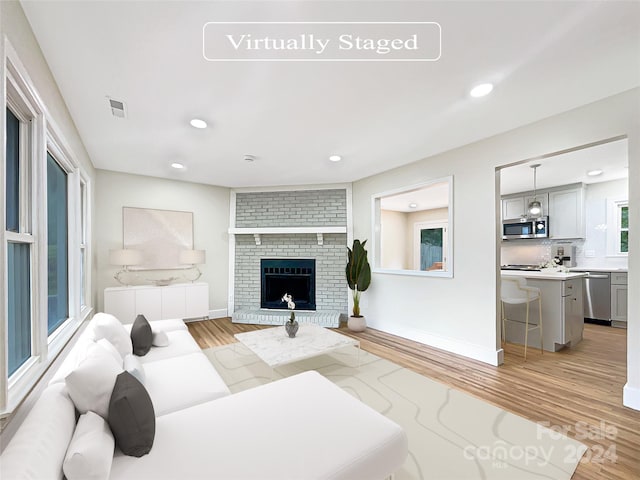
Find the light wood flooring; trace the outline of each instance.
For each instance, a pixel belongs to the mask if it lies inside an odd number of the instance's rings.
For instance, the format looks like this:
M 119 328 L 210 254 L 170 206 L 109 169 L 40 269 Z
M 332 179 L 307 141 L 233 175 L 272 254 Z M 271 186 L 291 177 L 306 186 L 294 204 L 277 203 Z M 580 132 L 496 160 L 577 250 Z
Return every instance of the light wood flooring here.
M 566 428 L 568 436 L 578 439 L 589 447 L 572 479 L 640 479 L 640 412 L 622 406 L 622 389 L 626 381 L 626 330 L 587 324 L 584 333 L 584 340 L 574 348 L 552 353 L 529 348 L 525 363 L 522 345 L 505 344 L 505 365 L 495 367 L 369 328 L 364 333 L 352 333 L 342 326 L 340 332 L 359 339 L 363 349 L 426 376 L 472 395 L 535 422 L 546 422 L 554 429 Z M 218 346 L 235 342 L 233 334 L 265 327 L 232 323 L 229 318 L 188 323 L 189 330 L 202 348 Z M 615 438 L 600 438 L 604 432 Z M 618 457 L 612 462 L 613 452 Z

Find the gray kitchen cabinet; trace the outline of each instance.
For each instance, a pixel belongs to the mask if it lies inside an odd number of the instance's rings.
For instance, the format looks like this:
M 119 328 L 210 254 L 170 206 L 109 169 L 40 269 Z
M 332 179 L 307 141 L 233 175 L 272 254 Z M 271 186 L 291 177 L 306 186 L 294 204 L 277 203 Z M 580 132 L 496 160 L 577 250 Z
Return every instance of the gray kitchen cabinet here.
M 627 273 L 613 272 L 611 274 L 611 316 L 612 326 L 621 327 L 626 328 L 627 322 L 627 304 L 628 298 Z
M 502 200 L 502 219 L 504 220 L 515 219 L 521 217 L 525 212 L 525 200 L 523 196 L 511 198 L 506 198 Z
M 502 197 L 502 219 L 507 220 L 520 218 L 522 215 L 526 216 L 529 203 L 535 198 L 531 192 L 526 194 L 520 194 L 517 196 Z M 541 216 L 548 216 L 548 193 L 537 193 L 535 197 L 541 204 L 543 210 Z
M 584 325 L 583 308 L 583 283 L 582 279 L 573 279 L 562 282 L 563 292 L 564 311 L 562 312 L 563 318 L 561 335 L 563 344 L 573 343 L 572 345 L 579 342 L 582 338 Z
M 553 239 L 564 239 L 585 238 L 584 206 L 584 187 L 575 187 L 575 188 L 553 191 L 549 191 L 549 237 Z
M 572 278 L 563 278 L 561 273 L 554 276 L 544 275 L 544 272 L 527 272 L 526 276 L 518 272 L 502 273 L 502 277 L 517 276 L 524 276 L 527 280 L 527 285 L 539 288 L 541 292 L 542 298 L 543 344 L 544 350 L 554 352 L 566 347 L 575 347 L 583 338 L 584 321 L 583 312 L 583 281 L 582 277 Z M 507 341 L 522 344 L 524 340 L 524 323 L 526 312 L 526 306 L 522 304 L 513 305 L 505 304 L 506 317 L 512 320 L 506 329 Z M 538 332 L 532 332 L 528 338 L 528 347 L 539 348 L 540 342 Z M 530 323 L 537 324 L 538 320 L 537 303 L 533 302 L 530 306 Z

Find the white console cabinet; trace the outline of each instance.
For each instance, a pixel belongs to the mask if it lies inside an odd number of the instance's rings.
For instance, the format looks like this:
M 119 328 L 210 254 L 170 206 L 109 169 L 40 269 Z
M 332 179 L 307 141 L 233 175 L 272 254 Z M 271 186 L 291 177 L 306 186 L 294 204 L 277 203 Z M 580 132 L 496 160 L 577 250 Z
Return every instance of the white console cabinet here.
M 164 286 L 153 286 L 149 285 L 105 288 L 104 293 L 104 312 L 115 315 L 122 323 L 132 323 L 138 314 L 143 314 L 148 320 L 169 319 L 176 318 L 185 319 L 209 317 L 209 287 L 207 283 L 189 283 Z

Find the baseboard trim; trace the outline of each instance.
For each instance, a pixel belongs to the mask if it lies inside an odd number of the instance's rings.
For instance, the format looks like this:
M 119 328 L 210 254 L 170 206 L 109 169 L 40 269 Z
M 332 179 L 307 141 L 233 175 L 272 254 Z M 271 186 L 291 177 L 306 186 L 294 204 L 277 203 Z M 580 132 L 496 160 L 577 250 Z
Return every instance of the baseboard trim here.
M 228 316 L 228 310 L 226 309 L 217 309 L 215 310 L 210 310 L 209 313 L 209 319 L 213 319 L 224 318 Z
M 460 341 L 449 338 L 431 334 L 420 330 L 409 327 L 387 324 L 379 324 L 376 322 L 370 322 L 367 318 L 368 326 L 382 331 L 425 344 L 429 346 L 443 350 L 495 366 L 502 364 L 504 360 L 504 353 L 502 349 L 491 349 L 475 344 Z
M 629 408 L 640 411 L 640 388 L 630 386 L 627 382 L 623 389 L 623 405 Z

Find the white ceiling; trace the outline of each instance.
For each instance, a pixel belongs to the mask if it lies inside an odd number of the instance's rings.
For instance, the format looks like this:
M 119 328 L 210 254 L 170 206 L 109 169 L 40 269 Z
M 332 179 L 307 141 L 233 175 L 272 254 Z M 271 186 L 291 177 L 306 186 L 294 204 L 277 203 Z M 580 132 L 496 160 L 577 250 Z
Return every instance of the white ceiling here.
M 22 5 L 94 164 L 98 168 L 227 186 L 316 184 L 352 181 L 520 126 L 640 85 L 640 2 L 540 2 L 536 1 L 404 2 L 349 2 L 65 1 L 21 1 Z M 202 55 L 202 26 L 209 21 L 348 21 L 436 21 L 442 26 L 442 58 L 435 62 L 299 62 L 206 62 Z M 473 85 L 489 80 L 497 85 L 489 98 L 472 99 L 466 94 Z M 111 116 L 106 96 L 126 102 L 128 115 L 125 120 Z M 196 131 L 187 124 L 192 117 L 206 118 L 211 128 Z M 343 162 L 331 163 L 326 159 L 332 153 L 343 155 Z M 168 167 L 175 160 L 188 166 L 181 172 Z M 255 154 L 257 161 L 244 162 L 244 154 Z
M 581 182 L 587 184 L 596 183 L 624 178 L 628 178 L 628 141 L 624 139 L 542 159 L 534 160 L 515 166 L 506 168 L 501 170 L 500 186 L 502 195 L 533 190 L 533 170 L 530 165 L 538 164 L 541 166 L 536 169 L 536 186 L 540 189 Z M 596 170 L 602 170 L 602 174 L 597 176 L 588 176 L 587 171 Z
M 440 182 L 409 191 L 388 196 L 381 198 L 380 205 L 382 209 L 404 212 L 410 212 L 447 207 L 449 203 L 449 182 Z M 416 208 L 411 208 L 409 204 L 416 204 Z

